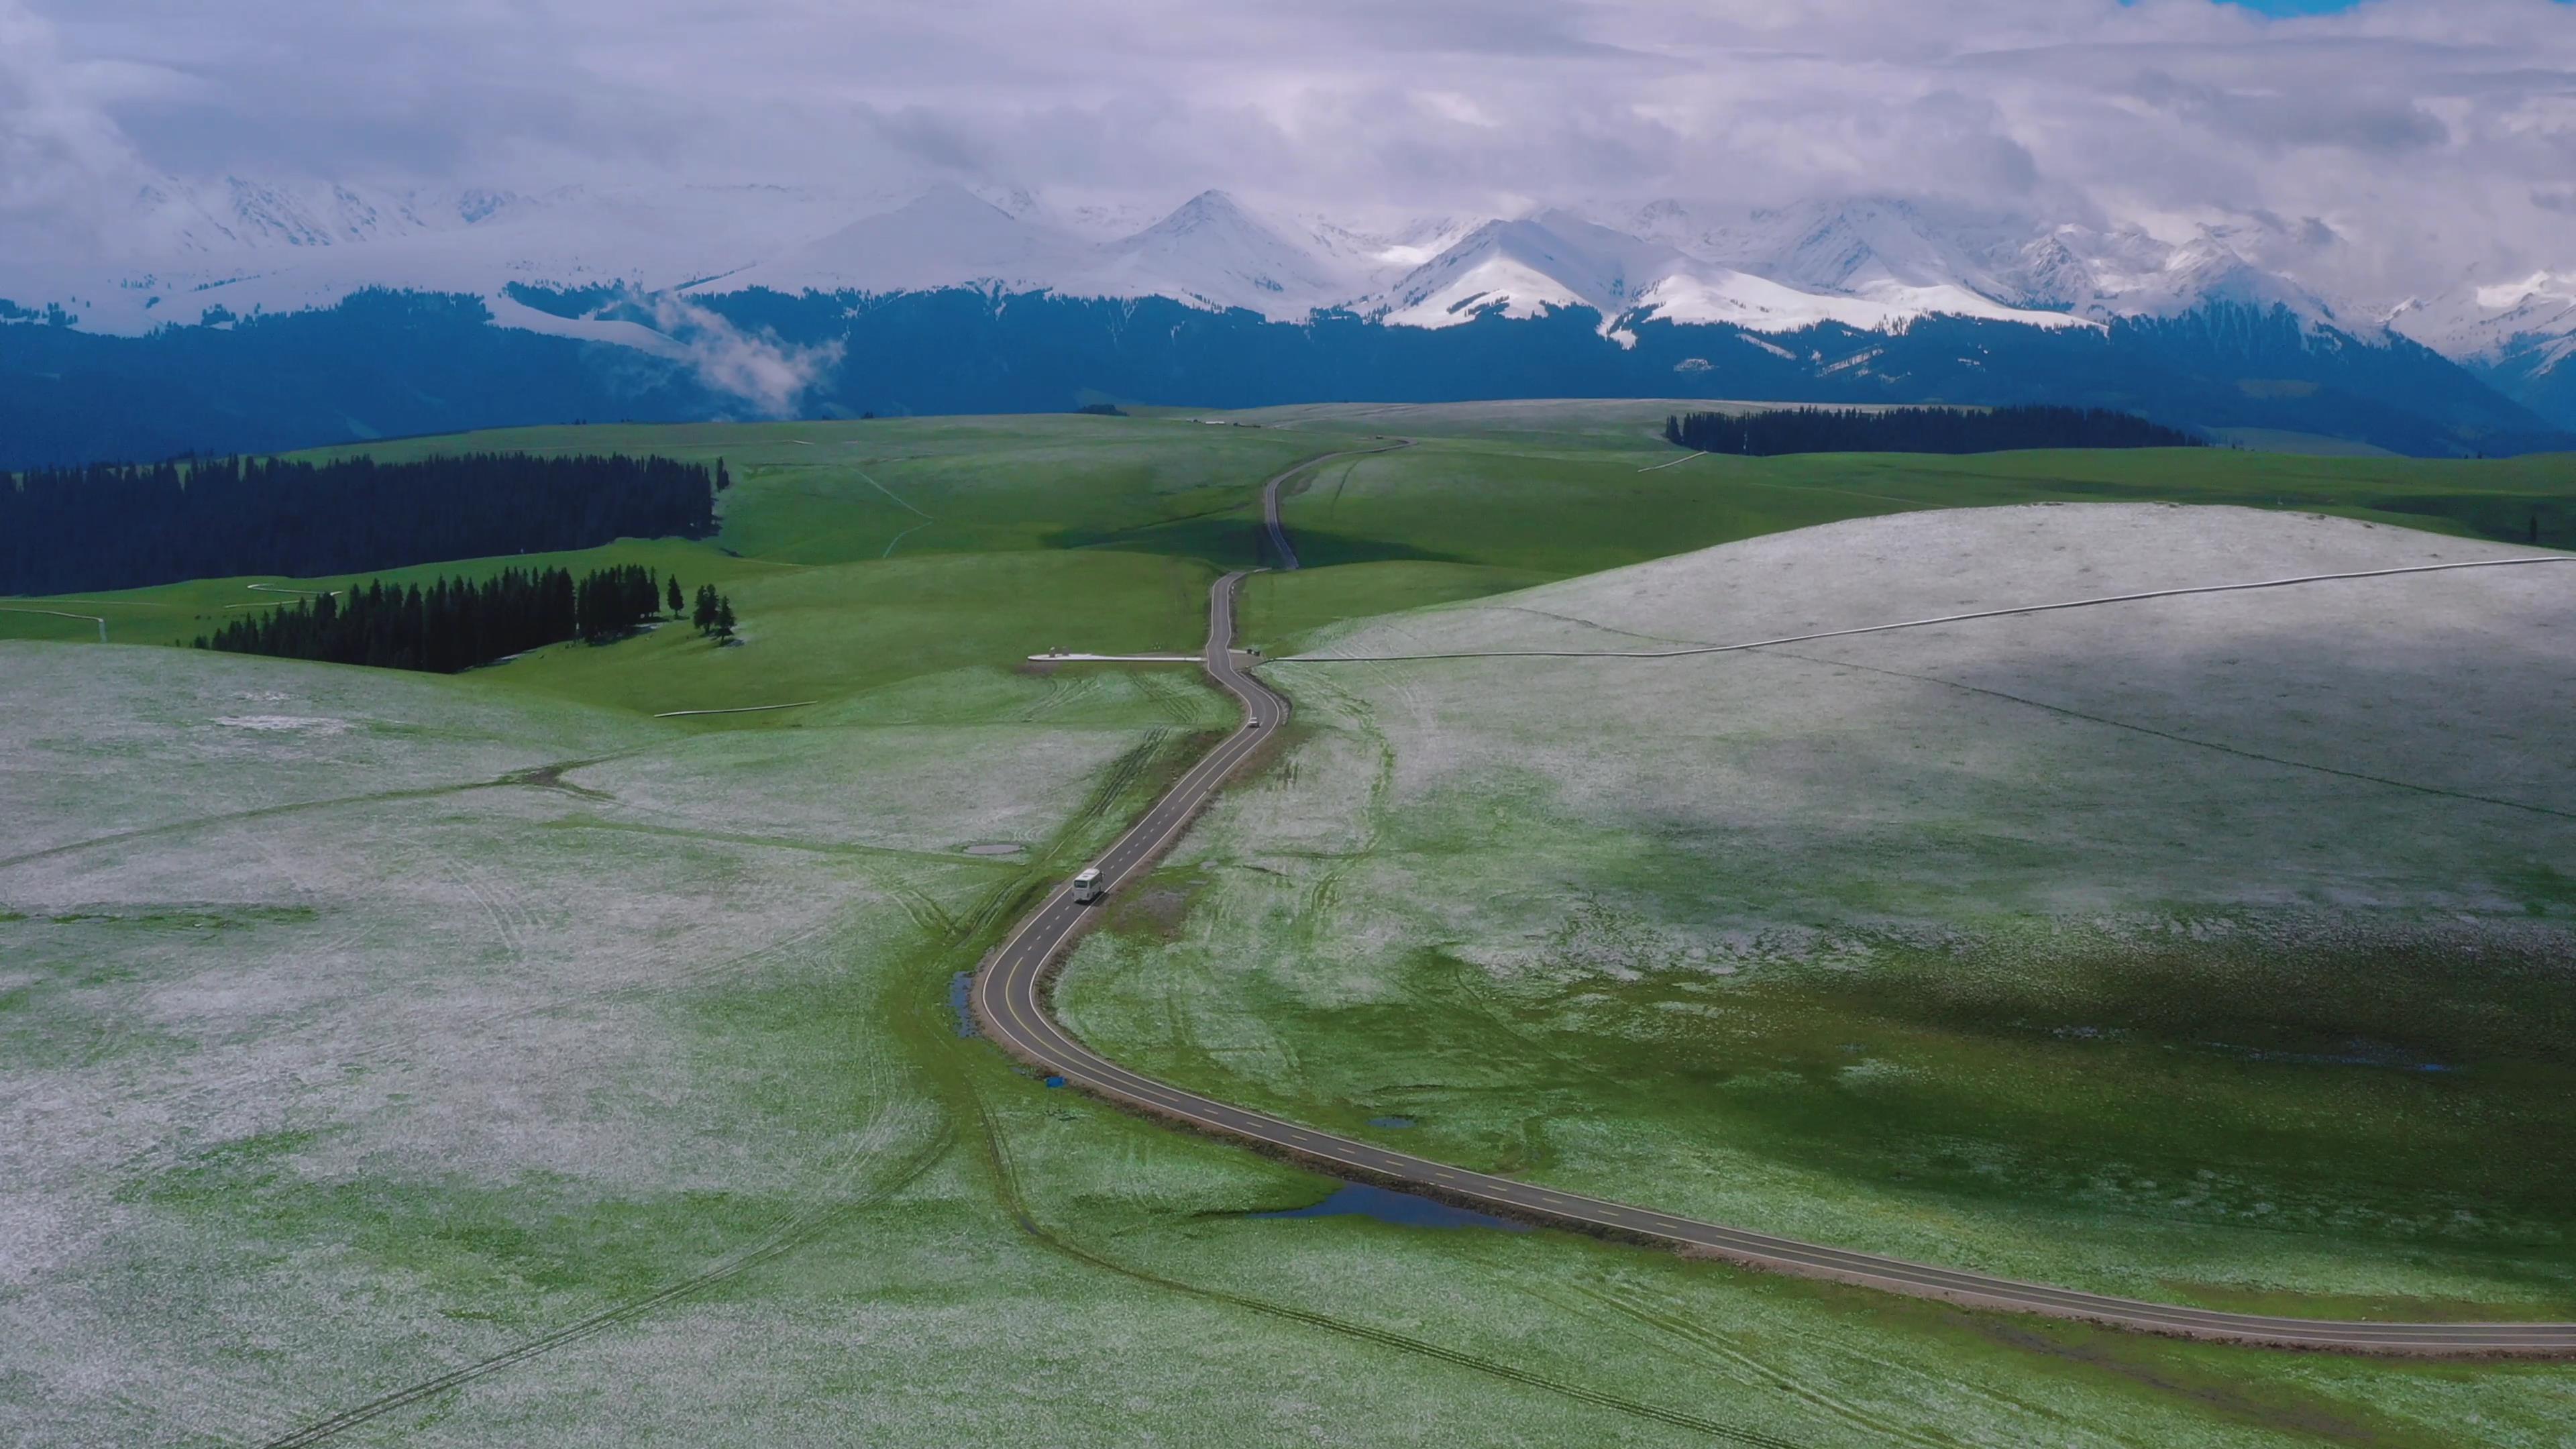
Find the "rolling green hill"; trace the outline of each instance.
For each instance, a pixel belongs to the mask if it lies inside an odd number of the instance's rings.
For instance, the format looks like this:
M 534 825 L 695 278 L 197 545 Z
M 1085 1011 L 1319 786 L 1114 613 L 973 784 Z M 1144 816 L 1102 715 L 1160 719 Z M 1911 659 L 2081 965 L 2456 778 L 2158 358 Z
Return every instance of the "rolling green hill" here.
M 1025 655 L 1058 643 L 1105 652 L 1186 647 L 1198 627 L 1189 592 L 1222 569 L 1260 562 L 1253 484 L 1299 460 L 1393 435 L 1419 440 L 1404 450 L 1335 462 L 1293 483 L 1285 511 L 1305 570 L 1257 579 L 1246 594 L 1246 640 L 1282 652 L 1312 629 L 1385 611 L 1488 594 L 1790 528 L 1896 511 L 2050 501 L 2166 501 L 2291 508 L 2520 542 L 2536 520 L 2544 545 L 2576 541 L 2576 456 L 2471 462 L 2315 457 L 2222 450 L 1924 456 L 1822 455 L 1772 459 L 1690 458 L 1656 436 L 1670 403 L 1540 402 L 1399 406 L 1325 405 L 1206 416 L 1153 410 L 1134 418 L 1079 416 L 517 429 L 317 451 L 402 459 L 440 451 L 655 452 L 701 461 L 723 458 L 738 483 L 722 500 L 723 530 L 710 544 L 626 543 L 542 560 L 580 568 L 627 561 L 727 586 L 747 618 L 767 613 L 794 637 L 815 639 L 784 618 L 842 607 L 873 614 L 913 587 L 910 560 L 961 555 L 988 561 L 919 576 L 929 590 L 990 600 L 990 623 Z M 176 642 L 259 598 L 248 586 L 334 588 L 348 580 L 241 579 L 1 604 L 0 637 L 94 638 L 101 617 L 113 642 Z M 537 688 L 596 689 L 636 706 L 699 707 L 652 683 L 666 673 L 554 650 L 505 671 Z M 1061 577 L 1003 561 L 1005 555 L 1069 550 L 1113 559 Z M 865 627 L 839 651 L 870 651 L 869 680 L 912 667 Z M 432 565 L 383 575 L 413 579 L 532 561 L 525 558 Z M 676 660 L 677 639 L 617 647 Z M 952 657 L 938 638 L 910 636 L 929 662 Z M 826 688 L 782 662 L 781 687 Z M 997 570 L 990 590 L 968 582 L 983 567 Z M 728 660 L 728 681 L 762 672 Z

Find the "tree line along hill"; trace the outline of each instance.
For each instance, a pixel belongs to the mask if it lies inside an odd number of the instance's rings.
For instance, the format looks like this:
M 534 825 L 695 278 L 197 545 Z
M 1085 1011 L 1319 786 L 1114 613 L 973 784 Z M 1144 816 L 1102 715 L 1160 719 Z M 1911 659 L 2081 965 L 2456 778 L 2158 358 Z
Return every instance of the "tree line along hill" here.
M 642 566 L 622 565 L 590 572 L 578 579 L 562 567 L 535 571 L 509 569 L 482 581 L 438 578 L 427 589 L 376 582 L 287 604 L 254 618 L 238 619 L 194 642 L 200 649 L 450 674 L 538 647 L 579 638 L 602 644 L 683 610 L 683 590 L 678 578 L 659 579 Z M 710 585 L 700 586 L 692 618 L 701 633 L 725 643 L 736 631 L 732 605 Z
M 1665 436 L 1671 443 L 1703 452 L 1761 456 L 1829 452 L 1894 452 L 1960 454 L 2027 449 L 2096 449 L 2206 446 L 2199 437 L 2131 414 L 2109 410 L 2038 405 L 1975 409 L 1900 407 L 1874 410 L 1807 408 L 1777 409 L 1738 414 L 1692 412 L 1666 418 Z
M 655 456 L 546 456 L 481 452 L 385 464 L 363 456 L 326 462 L 243 458 L 38 469 L 0 480 L 0 594 L 42 594 L 138 587 L 196 578 L 265 575 L 308 577 L 348 574 L 433 561 L 589 548 L 623 537 L 707 537 L 716 531 L 715 500 L 732 482 L 721 460 L 711 467 Z

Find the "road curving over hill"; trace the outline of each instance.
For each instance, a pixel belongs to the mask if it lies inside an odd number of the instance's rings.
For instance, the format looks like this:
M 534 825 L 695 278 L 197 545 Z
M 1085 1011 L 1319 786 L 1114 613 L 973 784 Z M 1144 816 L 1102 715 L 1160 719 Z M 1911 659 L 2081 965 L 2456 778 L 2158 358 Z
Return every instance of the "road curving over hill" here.
M 1055 1020 L 1047 994 L 1052 968 L 1095 913 L 1074 900 L 1069 882 L 1052 892 L 976 972 L 971 1005 L 985 1032 L 1015 1056 L 1099 1097 L 1183 1126 L 1252 1145 L 1332 1175 L 1380 1183 L 1540 1223 L 1719 1257 L 1736 1263 L 1987 1309 L 2034 1313 L 2165 1335 L 2277 1348 L 2440 1357 L 2576 1356 L 2576 1323 L 2415 1323 L 2318 1320 L 2217 1311 L 2065 1289 L 1769 1235 L 1441 1163 L 1226 1103 L 1133 1072 L 1093 1050 Z M 1238 768 L 1290 717 L 1290 701 L 1247 673 L 1247 658 L 1233 649 L 1239 571 L 1213 586 L 1204 668 L 1245 710 L 1245 724 L 1198 762 L 1095 862 L 1111 894 L 1151 866 Z M 1264 486 L 1265 523 L 1283 560 L 1294 562 L 1278 520 L 1277 493 L 1286 473 Z

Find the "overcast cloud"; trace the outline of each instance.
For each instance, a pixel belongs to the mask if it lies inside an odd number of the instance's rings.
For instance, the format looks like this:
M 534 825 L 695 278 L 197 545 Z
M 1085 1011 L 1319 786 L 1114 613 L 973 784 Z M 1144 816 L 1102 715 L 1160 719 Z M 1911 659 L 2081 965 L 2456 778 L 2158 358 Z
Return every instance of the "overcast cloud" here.
M 2234 214 L 2277 217 L 2351 287 L 2402 292 L 2550 267 L 2576 272 L 2576 8 L 2550 0 L 2375 0 L 2338 15 L 2272 21 L 2210 0 L 1411 0 L 961 0 L 871 7 L 824 0 L 0 0 L 0 213 L 21 234 L 81 235 L 154 173 L 528 187 L 669 177 L 775 180 L 871 190 L 947 176 L 1161 206 L 1212 184 L 1273 205 L 1340 211 L 1498 212 L 1541 201 L 1674 196 L 1765 202 L 1870 193 L 2169 229 Z

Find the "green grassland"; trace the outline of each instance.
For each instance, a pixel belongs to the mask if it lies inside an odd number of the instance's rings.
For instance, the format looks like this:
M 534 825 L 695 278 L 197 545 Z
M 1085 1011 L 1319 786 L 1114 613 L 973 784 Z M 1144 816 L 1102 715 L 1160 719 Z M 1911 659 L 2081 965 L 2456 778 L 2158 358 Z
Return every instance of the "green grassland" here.
M 2576 1312 L 2576 1194 L 2534 1164 L 2573 1152 L 2576 893 L 2556 863 L 2576 849 L 2576 774 L 2567 766 L 2565 578 L 2531 569 L 2001 621 L 1668 663 L 1513 659 L 1345 665 L 1283 661 L 1271 673 L 1300 704 L 1300 742 L 1280 767 L 1212 814 L 1157 884 L 1160 909 L 1124 908 L 1068 969 L 1059 998 L 1086 1037 L 1120 1060 L 1217 1095 L 1453 1161 L 1761 1229 L 2109 1292 L 2304 1313 L 2560 1319 Z M 1767 636 L 2086 592 L 2511 552 L 2334 520 L 2180 510 L 2043 508 L 1866 521 L 1367 624 L 1333 639 L 1331 653 L 1595 647 Z
M 1038 888 L 1100 842 L 1185 759 L 1192 736 L 1146 679 L 1097 674 L 1081 707 L 969 724 L 991 687 L 960 687 L 939 725 L 910 726 L 925 685 L 897 684 L 854 700 L 841 723 L 704 734 L 483 683 L 144 649 L 67 649 L 5 644 L 8 806 L 54 833 L 0 862 L 0 1157 L 17 1274 L 0 1304 L 0 1419 L 16 1442 L 242 1443 L 682 1284 L 694 1292 L 348 1435 L 354 1444 L 1256 1442 L 1688 1445 L 1759 1435 L 1802 1445 L 2549 1443 L 2567 1383 L 2552 1367 L 2374 1364 L 2193 1347 L 1909 1303 L 1557 1234 L 1412 1231 L 1359 1220 L 1256 1221 L 1239 1214 L 1313 1200 L 1325 1183 L 1042 1086 L 957 1028 L 948 982 Z M 995 837 L 1029 844 L 1027 860 L 971 859 L 955 848 Z
M 1241 428 L 1171 417 L 897 420 L 728 427 L 548 429 L 370 445 L 376 456 L 483 447 L 721 455 L 735 477 L 718 538 L 419 567 L 406 580 L 523 564 L 641 562 L 734 597 L 746 642 L 722 650 L 677 627 L 440 678 L 143 648 L 90 648 L 88 620 L 0 614 L 0 1217 L 0 1440 L 242 1444 L 682 1284 L 691 1292 L 345 1436 L 354 1444 L 1333 1443 L 1956 1445 L 2556 1444 L 2576 1385 L 2562 1366 L 2376 1363 L 2176 1344 L 1886 1298 L 1580 1238 L 1240 1216 L 1319 1199 L 1332 1184 L 1044 1087 L 957 1026 L 951 979 L 1232 718 L 1192 671 L 1026 666 L 1031 651 L 1192 648 L 1216 573 L 1256 561 L 1254 490 L 1280 467 L 1387 431 L 1417 447 L 1321 468 L 1288 504 L 1307 573 L 1255 580 L 1249 629 L 1274 646 L 1348 635 L 1350 622 L 1857 513 L 1935 506 L 1954 462 L 1988 502 L 2071 496 L 2100 481 L 2199 496 L 2155 461 L 1935 460 L 1909 485 L 1882 459 L 1780 460 L 1755 488 L 1738 460 L 1669 461 L 1654 403 L 1247 415 Z M 1303 719 L 1289 748 L 1088 948 L 1066 988 L 1082 1026 L 1137 1063 L 1364 1132 L 1369 1115 L 1416 1116 L 1388 1141 L 1607 1189 L 1680 1183 L 1679 1205 L 1755 1215 L 1816 1192 L 1801 1229 L 1941 1248 L 2232 1306 L 2542 1306 L 2567 1296 L 2558 1189 L 2489 1172 L 2496 1226 L 2413 1232 L 2419 1174 L 2469 1120 L 2558 1151 L 2563 996 L 2512 959 L 2359 1001 L 2334 942 L 2141 954 L 2132 933 L 2068 937 L 2026 890 L 2043 848 L 1948 822 L 1972 888 L 2011 903 L 1973 924 L 1994 971 L 1963 981 L 1946 940 L 1871 926 L 1765 937 L 1730 977 L 1682 967 L 1730 888 L 1771 889 L 1804 929 L 1869 875 L 1828 839 L 1807 855 L 1572 810 L 1558 793 L 1615 726 L 1560 698 L 1515 718 L 1570 711 L 1540 768 L 1420 791 L 1411 734 L 1471 706 L 1424 680 L 1287 670 Z M 104 616 L 120 645 L 180 641 L 286 580 L 220 580 L 20 605 Z M 2279 1179 L 2359 1193 L 2353 1243 L 2237 1222 Z M 2256 1037 L 2159 1014 L 2253 971 L 2282 1001 Z M 2157 1206 L 2203 1120 L 2238 1170 L 2194 1217 Z M 2334 1055 L 2360 1030 L 2467 1073 L 2328 1067 L 2314 1088 L 2283 1055 Z M 2438 477 L 2298 459 L 2309 491 L 2441 493 Z M 1554 967 L 1504 970 L 1461 921 L 1522 898 L 1546 907 L 1494 929 Z M 2546 466 L 2459 465 L 2462 495 L 2567 492 Z M 2554 930 L 2567 883 L 2498 865 L 2516 913 Z M 1735 701 L 1794 749 L 1802 678 Z M 2116 1161 L 2068 1147 L 2122 1112 L 2139 1117 Z M 799 710 L 657 721 L 654 713 L 812 700 Z M 2387 1140 L 2337 1177 L 2302 1158 Z M 2034 1184 L 2085 1160 L 2102 1169 L 2052 1199 Z M 2102 777 L 2166 768 L 2159 757 L 2109 754 Z M 1642 942 L 1675 963 L 1621 976 Z
M 1255 580 L 1243 611 L 1247 642 L 1284 653 L 1314 629 L 1383 612 L 1499 592 L 1791 528 L 1896 511 L 2052 501 L 2178 501 L 2311 511 L 2519 542 L 2536 518 L 2544 545 L 2576 542 L 2576 460 L 2562 455 L 2474 462 L 2292 456 L 2226 450 L 1993 454 L 1962 458 L 1820 455 L 1773 459 L 1687 458 L 1659 438 L 1661 418 L 1679 404 L 1652 401 L 1301 407 L 1212 415 L 1241 425 L 1210 425 L 1189 414 L 883 420 L 778 424 L 527 428 L 319 450 L 401 459 L 439 451 L 652 452 L 727 465 L 737 482 L 722 501 L 723 532 L 709 543 L 629 542 L 577 553 L 389 571 L 406 581 L 538 561 L 582 568 L 629 561 L 738 588 L 738 609 L 761 603 L 758 579 L 929 556 L 1068 551 L 1173 559 L 1213 572 L 1262 562 L 1251 483 L 1307 457 L 1402 435 L 1415 447 L 1328 464 L 1292 484 L 1285 511 L 1305 570 Z M 113 642 L 182 642 L 259 599 L 247 586 L 335 588 L 348 580 L 236 579 L 0 604 L 0 638 L 93 639 L 103 617 Z M 1103 617 L 1136 623 L 1133 600 L 1162 586 L 1159 568 L 1139 561 L 1101 572 Z M 1100 651 L 1172 646 L 1161 618 Z M 1031 652 L 1057 640 L 1060 610 L 1030 618 Z M 862 571 L 796 593 L 802 601 L 828 594 Z M 852 582 L 854 608 L 880 589 Z

